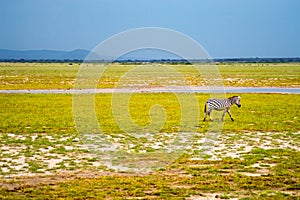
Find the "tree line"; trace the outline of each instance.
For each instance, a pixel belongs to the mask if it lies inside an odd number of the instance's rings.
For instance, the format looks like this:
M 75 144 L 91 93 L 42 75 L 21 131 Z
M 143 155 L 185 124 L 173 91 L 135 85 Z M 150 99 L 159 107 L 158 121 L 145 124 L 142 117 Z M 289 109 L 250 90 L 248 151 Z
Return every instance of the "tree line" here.
M 139 64 L 144 63 L 158 63 L 179 64 L 204 63 L 220 62 L 223 63 L 281 63 L 300 62 L 300 57 L 284 58 L 261 58 L 258 57 L 254 58 L 228 58 L 210 59 L 193 59 L 189 60 L 183 59 L 154 59 L 146 60 L 132 59 L 116 60 L 112 61 L 108 60 L 91 60 L 85 61 L 87 60 L 73 59 L 62 59 L 64 60 L 58 59 L 1 59 L 0 57 L 0 62 L 30 62 L 35 63 L 33 62 L 50 63 L 71 63 L 69 64 L 76 63 L 89 62 L 94 63 L 92 62 L 99 63 L 112 63 L 110 62 L 125 63 Z

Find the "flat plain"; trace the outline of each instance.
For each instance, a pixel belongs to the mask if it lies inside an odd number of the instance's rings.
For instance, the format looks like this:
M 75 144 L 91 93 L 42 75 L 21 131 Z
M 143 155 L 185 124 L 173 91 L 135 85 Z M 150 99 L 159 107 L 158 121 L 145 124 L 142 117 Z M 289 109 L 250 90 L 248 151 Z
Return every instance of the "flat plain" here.
M 91 66 L 95 68 L 103 68 L 103 72 L 99 77 L 98 88 L 112 88 L 118 86 L 127 86 L 125 85 L 120 85 L 121 78 L 128 76 L 128 77 L 136 75 L 132 81 L 134 85 L 147 86 L 157 86 L 162 84 L 169 85 L 178 85 L 183 84 L 179 81 L 183 77 L 186 82 L 184 83 L 192 86 L 207 86 L 203 75 L 207 75 L 205 69 L 216 68 L 213 72 L 217 71 L 222 79 L 224 86 L 232 86 L 236 87 L 240 86 L 251 87 L 299 87 L 300 63 L 219 63 L 207 65 L 190 65 L 178 64 L 174 65 L 168 64 L 149 63 L 143 64 L 126 64 L 114 63 L 110 64 L 96 63 L 86 63 L 82 64 L 78 63 L 0 63 L 0 89 L 73 89 L 79 69 L 85 66 Z M 199 72 L 195 66 L 200 66 L 203 73 Z M 136 73 L 129 73 L 133 71 Z
M 300 186 L 300 152 L 300 96 L 295 94 L 226 94 L 226 96 L 238 95 L 242 97 L 242 108 L 232 107 L 231 111 L 235 119 L 234 123 L 226 116 L 222 131 L 210 141 L 212 147 L 209 152 L 204 154 L 203 147 L 207 142 L 209 126 L 215 122 L 202 122 L 204 102 L 211 95 L 199 93 L 196 96 L 199 115 L 198 123 L 193 127 L 195 138 L 186 151 L 164 167 L 150 172 L 124 172 L 112 169 L 100 163 L 97 155 L 90 152 L 86 147 L 81 136 L 77 131 L 73 116 L 72 95 L 68 94 L 0 94 L 1 111 L 0 116 L 0 178 L 1 182 L 0 199 L 7 199 L 167 199 L 298 199 Z M 150 153 L 167 144 L 174 134 L 184 133 L 180 126 L 181 118 L 181 102 L 174 93 L 133 93 L 128 105 L 132 121 L 142 128 L 141 133 L 150 133 L 149 126 L 152 119 L 149 111 L 153 105 L 159 105 L 164 108 L 167 119 L 154 137 L 133 137 L 120 128 L 112 111 L 112 94 L 95 94 L 95 108 L 98 121 L 103 133 L 109 137 L 112 143 L 117 144 L 123 150 L 137 155 L 142 152 Z M 80 66 L 76 63 L 0 63 L 0 89 L 72 89 Z M 299 87 L 300 63 L 216 63 L 225 86 L 278 87 Z M 149 70 L 149 63 L 139 69 L 145 70 L 133 82 L 124 81 L 120 87 L 130 87 L 135 84 L 139 87 L 149 87 L 163 85 L 178 84 L 178 77 L 168 73 L 155 74 L 155 67 L 164 68 L 166 64 L 154 64 Z M 114 63 L 107 67 L 98 84 L 98 88 L 114 88 L 136 65 Z M 191 85 L 205 85 L 203 78 L 191 65 L 169 65 L 179 73 Z

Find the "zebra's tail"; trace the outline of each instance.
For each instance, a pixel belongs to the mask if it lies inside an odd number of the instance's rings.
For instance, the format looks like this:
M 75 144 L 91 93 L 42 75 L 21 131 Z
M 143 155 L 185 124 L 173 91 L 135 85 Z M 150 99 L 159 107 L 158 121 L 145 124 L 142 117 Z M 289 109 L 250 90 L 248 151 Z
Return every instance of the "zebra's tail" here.
M 207 109 L 207 104 L 205 103 L 204 109 L 204 113 L 206 113 Z

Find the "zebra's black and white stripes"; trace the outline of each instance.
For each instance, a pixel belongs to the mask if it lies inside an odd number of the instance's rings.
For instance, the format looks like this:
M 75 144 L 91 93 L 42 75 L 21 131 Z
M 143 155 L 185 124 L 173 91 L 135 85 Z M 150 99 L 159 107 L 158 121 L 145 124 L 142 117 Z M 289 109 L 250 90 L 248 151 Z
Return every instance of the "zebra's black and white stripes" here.
M 205 121 L 208 114 L 211 121 L 212 121 L 210 114 L 213 110 L 221 111 L 224 110 L 224 112 L 222 116 L 222 120 L 224 120 L 225 113 L 227 112 L 229 115 L 232 121 L 234 121 L 230 112 L 230 107 L 234 104 L 235 104 L 239 107 L 241 107 L 240 98 L 242 97 L 238 96 L 233 96 L 226 99 L 211 99 L 207 100 L 207 101 L 204 108 L 204 117 L 203 121 Z

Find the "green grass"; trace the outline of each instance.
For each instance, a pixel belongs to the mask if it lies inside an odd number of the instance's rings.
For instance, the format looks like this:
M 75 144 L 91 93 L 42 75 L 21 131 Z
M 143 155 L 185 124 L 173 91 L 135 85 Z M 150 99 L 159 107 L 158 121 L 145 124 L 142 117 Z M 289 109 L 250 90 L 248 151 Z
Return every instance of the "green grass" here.
M 76 64 L 70 65 L 67 63 L 0 63 L 0 89 L 51 89 L 69 89 L 73 87 L 75 77 L 79 68 L 80 64 Z
M 73 118 L 72 107 L 72 95 L 64 95 L 50 94 L 46 95 L 38 94 L 0 94 L 0 105 L 2 108 L 0 112 L 1 119 L 0 122 L 0 132 L 5 133 L 16 133 L 20 134 L 35 133 L 57 133 L 62 134 L 69 133 L 76 134 L 76 130 Z M 231 110 L 235 122 L 231 122 L 226 114 L 223 131 L 228 132 L 255 131 L 288 132 L 295 132 L 299 131 L 300 123 L 299 115 L 300 105 L 300 95 L 268 94 L 241 94 L 241 99 L 242 107 L 240 108 L 233 106 Z M 147 128 L 151 119 L 149 115 L 149 111 L 152 106 L 158 104 L 165 108 L 166 116 L 166 122 L 160 132 L 170 132 L 179 131 L 181 118 L 180 103 L 174 94 L 160 94 L 150 93 L 148 94 L 132 94 L 128 107 L 132 120 L 140 126 Z M 96 107 L 98 119 L 101 127 L 105 133 L 118 133 L 121 131 L 117 125 L 112 112 L 111 98 L 112 94 L 98 94 L 96 97 Z M 205 132 L 211 122 L 202 122 L 204 104 L 209 95 L 205 94 L 197 94 L 199 110 L 199 125 L 198 132 Z M 217 122 L 220 119 L 216 118 Z
M 127 86 L 133 83 L 141 85 L 157 86 L 162 85 L 181 85 L 182 81 L 186 81 L 189 85 L 207 85 L 203 78 L 199 73 L 192 65 L 148 64 L 148 66 L 119 64 L 109 64 L 99 80 L 97 88 L 112 88 L 119 84 L 119 86 Z M 71 65 L 68 63 L 0 63 L 0 89 L 73 89 L 75 81 L 80 65 L 76 63 Z M 217 63 L 216 66 L 222 77 L 225 86 L 230 86 L 275 87 L 299 87 L 300 71 L 300 63 Z M 200 65 L 200 71 L 207 75 L 211 70 L 211 65 Z M 104 64 L 88 64 L 98 68 L 103 68 Z M 131 79 L 126 81 L 121 77 L 127 77 Z M 160 75 L 160 79 L 156 78 Z M 182 75 L 185 79 L 181 78 Z
M 228 86 L 243 86 L 266 87 L 275 87 L 273 86 L 282 87 L 299 87 L 299 80 L 300 72 L 299 67 L 300 67 L 299 63 L 246 63 L 222 64 L 222 63 L 218 65 L 218 69 L 219 69 L 223 78 L 224 84 Z
M 56 132 L 62 134 L 66 132 L 70 132 L 75 133 L 75 129 L 73 120 L 72 115 L 72 95 L 10 95 L 0 94 L 1 102 L 1 120 L 0 131 L 3 133 L 15 133 L 19 134 L 34 133 L 50 133 Z
M 150 174 L 112 174 L 96 176 L 96 178 L 80 178 L 75 175 L 60 179 L 53 175 L 54 182 L 48 181 L 39 183 L 43 178 L 35 177 L 35 184 L 17 179 L 12 182 L 3 179 L 0 194 L 1 199 L 51 199 L 55 198 L 72 199 L 76 198 L 123 199 L 128 197 L 152 199 L 182 199 L 192 196 L 206 196 L 212 193 L 217 193 L 224 199 L 231 197 L 238 197 L 246 199 L 297 199 L 299 187 L 299 180 L 300 156 L 299 152 L 292 149 L 279 147 L 281 143 L 299 146 L 299 105 L 300 95 L 262 94 L 241 94 L 242 108 L 233 107 L 232 112 L 235 122 L 231 122 L 227 116 L 221 137 L 227 149 L 218 151 L 221 160 L 193 160 L 189 159 L 191 155 L 184 155 L 161 171 Z M 108 171 L 104 166 L 92 167 L 97 158 L 79 157 L 86 154 L 85 150 L 77 149 L 73 138 L 78 137 L 72 115 L 72 96 L 65 94 L 34 95 L 30 94 L 0 94 L 1 112 L 0 128 L 1 136 L 1 157 L 0 162 L 6 161 L 6 165 L 2 164 L 1 169 L 9 169 L 9 172 L 0 171 L 2 175 L 7 176 L 21 172 L 10 167 L 14 162 L 6 159 L 18 159 L 24 154 L 28 166 L 21 170 L 37 174 L 42 174 L 46 171 L 54 173 L 64 171 L 70 172 L 80 170 L 86 175 L 95 171 Z M 174 94 L 147 94 L 133 94 L 129 103 L 129 108 L 133 121 L 143 127 L 150 123 L 149 110 L 152 105 L 159 104 L 165 108 L 166 116 L 166 122 L 160 131 L 164 133 L 179 131 L 180 119 L 180 104 Z M 105 133 L 117 138 L 123 131 L 117 126 L 111 111 L 111 94 L 97 94 L 96 99 L 96 110 L 100 125 Z M 240 153 L 240 159 L 226 157 L 226 153 L 231 150 L 233 145 L 242 141 L 253 146 L 252 152 Z M 204 102 L 210 96 L 206 94 L 197 94 L 198 106 L 201 111 L 197 129 L 201 136 L 212 122 L 201 122 L 203 115 L 202 111 Z M 39 158 L 58 159 L 66 157 L 66 159 L 57 161 L 56 165 L 51 169 L 47 169 L 47 163 Z M 20 149 L 19 153 L 7 154 L 4 150 L 5 145 L 13 149 Z M 270 141 L 272 148 L 268 150 L 256 147 Z M 259 176 L 249 176 L 245 173 L 255 174 L 263 173 Z M 271 132 L 258 137 L 258 132 Z M 51 156 L 39 149 L 48 149 Z M 73 146 L 75 149 L 68 150 L 66 146 Z M 131 144 L 136 142 L 128 138 Z M 260 143 L 254 140 L 259 137 Z M 32 136 L 37 136 L 33 142 Z M 244 148 L 237 149 L 242 152 Z M 136 141 L 138 144 L 143 141 Z M 253 165 L 258 163 L 258 167 Z M 12 138 L 11 133 L 15 134 Z
M 200 148 L 203 142 L 196 142 L 192 145 L 195 150 L 189 151 L 163 168 L 151 173 L 118 173 L 102 165 L 97 165 L 98 157 L 92 156 L 88 150 L 81 148 L 82 143 L 76 129 L 72 109 L 72 95 L 64 94 L 0 94 L 0 199 L 128 199 L 186 199 L 190 197 L 217 197 L 221 199 L 237 198 L 242 199 L 299 199 L 300 163 L 299 143 L 300 121 L 300 95 L 272 94 L 240 94 L 242 107 L 233 106 L 231 112 L 235 121 L 231 122 L 227 114 L 221 134 L 212 143 L 216 148 L 212 155 L 203 154 L 204 150 Z M 191 101 L 180 102 L 175 94 L 167 93 L 143 93 L 131 95 L 127 107 L 134 123 L 138 124 L 137 133 L 155 132 L 152 126 L 159 127 L 159 134 L 153 136 L 154 140 L 164 143 L 171 133 L 187 130 L 185 126 L 181 126 L 181 107 L 199 108 L 199 117 L 192 130 L 198 131 L 196 139 L 203 139 L 210 125 L 218 122 L 220 116 L 213 115 L 216 122 L 202 122 L 204 102 L 209 98 L 209 94 L 196 94 L 198 103 Z M 51 63 L 0 63 L 0 89 L 69 89 L 73 87 L 79 65 Z M 258 86 L 299 87 L 300 63 L 279 64 L 245 63 L 227 64 L 222 63 L 217 65 L 224 79 L 225 86 Z M 97 118 L 103 132 L 124 145 L 124 147 L 137 152 L 143 150 L 149 153 L 156 150 L 150 146 L 142 146 L 149 142 L 147 137 L 136 138 L 126 133 L 117 125 L 116 117 L 112 112 L 112 94 L 96 94 L 95 101 Z M 114 64 L 104 73 L 97 87 L 106 88 L 114 87 L 123 75 L 135 67 L 135 65 L 126 65 Z M 148 67 L 141 67 L 143 76 L 136 76 L 137 83 L 142 84 L 149 82 L 154 86 L 174 81 L 179 76 L 169 76 L 161 77 L 160 82 L 155 80 L 155 71 Z M 193 85 L 201 85 L 205 83 L 190 65 L 171 65 Z M 165 114 L 166 119 L 162 125 L 160 116 Z M 188 99 L 194 95 L 182 94 Z M 193 116 L 184 116 L 189 122 Z M 21 175 L 33 174 L 33 177 L 25 177 Z M 41 176 L 45 173 L 53 173 L 53 175 Z M 164 65 L 155 65 L 161 69 Z M 158 118 L 158 124 L 154 123 Z M 235 159 L 232 155 L 238 155 Z

